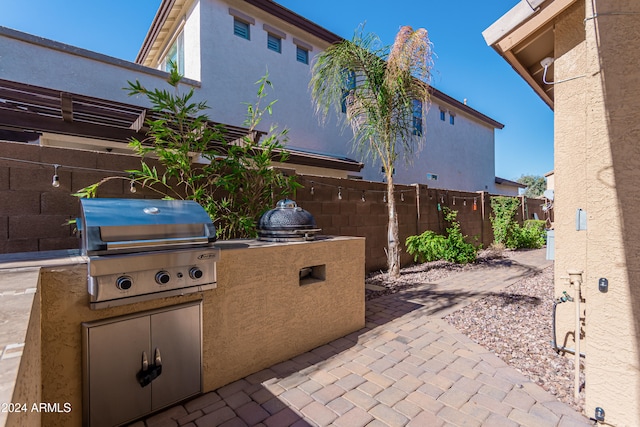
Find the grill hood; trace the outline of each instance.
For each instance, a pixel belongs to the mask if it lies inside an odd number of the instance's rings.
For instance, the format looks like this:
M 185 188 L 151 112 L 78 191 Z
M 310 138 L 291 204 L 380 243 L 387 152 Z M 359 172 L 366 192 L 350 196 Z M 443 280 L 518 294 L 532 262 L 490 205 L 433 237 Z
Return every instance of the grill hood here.
M 215 228 L 207 212 L 195 201 L 175 200 L 93 198 L 91 199 L 81 199 L 81 217 L 77 225 L 81 233 L 81 247 L 85 255 L 97 255 L 111 253 L 158 250 L 183 247 L 205 246 L 217 240 Z

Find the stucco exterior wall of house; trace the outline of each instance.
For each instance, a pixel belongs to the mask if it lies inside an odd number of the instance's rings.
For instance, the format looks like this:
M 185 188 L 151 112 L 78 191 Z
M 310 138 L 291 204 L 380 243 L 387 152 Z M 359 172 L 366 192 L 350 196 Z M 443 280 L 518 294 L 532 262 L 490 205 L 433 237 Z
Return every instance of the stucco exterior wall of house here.
M 569 166 L 575 164 L 586 164 L 587 154 L 585 129 L 586 125 L 585 96 L 586 80 L 582 78 L 555 85 L 554 144 L 555 197 L 554 201 L 555 219 L 555 294 L 560 295 L 566 290 L 571 296 L 575 293 L 568 283 L 568 270 L 586 270 L 587 231 L 576 231 L 576 209 L 586 210 L 587 194 L 587 168 Z M 584 30 L 581 23 L 584 18 L 584 3 L 578 2 L 556 21 L 555 70 L 555 80 L 577 76 L 585 73 L 585 51 Z M 575 309 L 573 303 L 558 304 L 557 315 L 557 339 L 560 345 L 574 349 Z
M 590 223 L 587 233 L 586 270 L 585 282 L 589 298 L 586 314 L 588 332 L 587 345 L 587 362 L 588 386 L 594 390 L 587 393 L 586 412 L 592 415 L 595 407 L 602 407 L 606 413 L 605 421 L 615 425 L 636 425 L 640 419 L 640 356 L 638 341 L 640 333 L 640 224 L 637 213 L 640 190 L 637 185 L 640 175 L 640 71 L 637 66 L 640 62 L 640 4 L 634 0 L 590 1 L 586 3 L 586 63 L 587 128 L 587 207 Z M 606 293 L 597 291 L 599 278 L 607 278 L 610 290 Z
M 270 101 L 277 100 L 273 108 L 273 116 L 267 117 L 257 128 L 268 132 L 271 123 L 277 123 L 281 129 L 289 128 L 289 146 L 308 150 L 340 155 L 348 154 L 348 143 L 351 136 L 347 131 L 342 132 L 333 116 L 323 127 L 315 114 L 308 88 L 313 57 L 328 44 L 244 2 L 228 2 L 216 0 L 200 1 L 201 48 L 199 52 L 192 46 L 185 46 L 185 58 L 195 55 L 201 55 L 202 72 L 200 95 L 209 101 L 211 108 L 210 115 L 220 122 L 241 126 L 246 117 L 247 109 L 246 102 L 254 103 L 257 99 L 258 86 L 253 84 L 268 72 L 273 88 L 267 88 L 268 96 L 261 102 L 264 107 Z M 256 20 L 254 25 L 250 25 L 250 40 L 234 35 L 233 27 L 234 16 L 228 12 L 231 7 Z M 286 37 L 281 42 L 281 53 L 267 49 L 267 32 L 264 28 L 265 24 L 285 33 Z M 309 65 L 297 61 L 294 38 L 312 46 L 309 56 Z
M 0 27 L 0 79 L 17 82 L 131 104 L 149 106 L 146 98 L 139 96 L 128 96 L 127 91 L 123 90 L 128 81 L 138 80 L 144 85 L 151 88 L 156 87 L 165 88 L 167 74 L 163 72 L 111 57 L 27 34 Z M 187 91 L 190 85 L 185 84 L 184 87 Z
M 207 113 L 214 121 L 239 126 L 244 124 L 247 111 L 246 102 L 256 102 L 257 87 L 254 83 L 268 72 L 273 86 L 261 105 L 277 99 L 272 116 L 267 117 L 257 128 L 267 132 L 272 122 L 289 129 L 289 146 L 303 150 L 357 159 L 366 165 L 361 174 L 364 179 L 381 181 L 380 165 L 353 151 L 351 146 L 352 130 L 339 125 L 340 113 L 332 113 L 323 125 L 315 113 L 308 86 L 314 57 L 328 46 L 327 42 L 246 2 L 218 0 L 196 0 L 184 4 L 184 13 L 166 27 L 165 45 L 160 51 L 165 53 L 181 32 L 184 38 L 185 90 L 196 86 L 196 100 L 206 100 L 211 108 Z M 165 88 L 166 72 L 0 27 L 0 57 L 11 59 L 0 63 L 0 78 L 13 81 L 132 104 L 149 106 L 144 96 L 129 97 L 123 88 L 127 81 L 140 80 L 144 86 Z M 424 149 L 410 167 L 398 161 L 396 183 L 424 183 L 432 187 L 468 191 L 497 191 L 494 185 L 494 128 L 440 100 L 435 100 L 426 117 L 426 141 Z M 247 40 L 233 34 L 233 17 L 230 7 L 255 20 L 250 26 L 251 38 Z M 282 53 L 267 49 L 267 30 L 269 26 L 283 33 Z M 296 44 L 293 39 L 310 47 L 308 65 L 296 61 Z M 438 181 L 427 180 L 426 173 L 438 174 Z M 445 122 L 440 120 L 440 107 L 446 110 Z M 455 113 L 455 125 L 449 124 L 450 112 Z
M 192 5 L 185 18 L 183 26 L 184 45 L 198 52 L 202 50 L 201 39 L 201 29 L 200 22 L 201 18 L 200 14 L 201 8 L 200 2 L 194 2 Z M 200 55 L 185 55 L 184 60 L 184 76 L 195 81 L 201 81 L 202 77 L 202 67 Z
M 499 192 L 495 184 L 495 155 L 494 132 L 493 128 L 438 100 L 432 98 L 432 104 L 426 118 L 426 139 L 423 150 L 416 156 L 413 166 L 404 170 L 400 168 L 397 179 L 403 183 L 426 183 L 430 188 L 451 189 L 465 191 L 487 191 L 491 193 Z M 426 172 L 438 175 L 438 180 L 427 180 Z M 449 123 L 452 111 L 454 115 L 454 124 Z M 441 109 L 445 111 L 445 120 L 441 120 Z
M 640 195 L 637 183 L 640 176 L 640 149 L 637 142 L 640 135 L 640 72 L 637 68 L 640 58 L 640 51 L 635 47 L 640 40 L 640 4 L 633 0 L 589 1 L 578 2 L 558 19 L 555 26 L 555 81 L 584 74 L 584 77 L 555 85 L 555 125 L 556 293 L 566 290 L 574 296 L 575 292 L 563 279 L 569 269 L 584 270 L 582 292 L 585 305 L 583 330 L 586 334 L 582 349 L 585 353 L 586 393 L 585 415 L 593 416 L 596 407 L 604 408 L 606 424 L 620 426 L 633 426 L 640 418 L 640 355 L 638 348 L 640 321 L 640 290 L 637 285 L 640 279 L 640 224 L 637 218 L 637 205 Z M 578 208 L 586 210 L 587 230 L 576 231 L 575 216 Z M 566 330 L 573 328 L 574 317 L 563 312 L 558 322 Z M 599 290 L 599 279 L 607 279 L 609 287 L 606 293 Z M 572 347 L 572 336 L 567 344 Z

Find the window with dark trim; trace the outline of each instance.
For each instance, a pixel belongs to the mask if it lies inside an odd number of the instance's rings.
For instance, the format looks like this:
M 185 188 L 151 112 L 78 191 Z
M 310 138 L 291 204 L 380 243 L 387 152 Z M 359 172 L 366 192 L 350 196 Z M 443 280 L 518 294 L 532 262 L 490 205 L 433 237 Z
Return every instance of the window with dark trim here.
M 450 115 L 449 121 L 451 125 L 454 125 L 455 123 L 455 116 L 451 114 Z
M 296 60 L 304 64 L 308 64 L 309 62 L 309 51 L 306 49 L 300 46 L 296 46 Z
M 344 86 L 342 99 L 341 108 L 342 113 L 347 113 L 347 108 L 348 96 L 355 88 L 356 83 L 355 78 L 355 73 L 352 71 L 344 70 L 345 86 Z
M 413 134 L 418 136 L 422 136 L 423 130 L 423 106 L 421 100 L 413 99 Z
M 268 49 L 276 52 L 281 53 L 282 39 L 279 37 L 269 33 L 267 33 L 267 47 Z
M 248 23 L 238 19 L 238 18 L 234 17 L 234 35 L 238 36 L 245 39 L 250 40 L 250 26 Z
M 441 121 L 445 121 L 446 117 L 446 112 L 444 110 L 440 110 L 440 119 Z

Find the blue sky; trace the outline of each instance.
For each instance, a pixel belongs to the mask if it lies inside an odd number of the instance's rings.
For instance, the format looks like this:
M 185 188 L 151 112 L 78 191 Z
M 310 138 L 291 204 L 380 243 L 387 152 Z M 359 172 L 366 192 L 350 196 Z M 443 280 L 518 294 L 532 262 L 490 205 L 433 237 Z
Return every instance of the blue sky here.
M 493 49 L 487 46 L 481 33 L 520 0 L 495 0 L 483 2 L 468 0 L 453 2 L 429 0 L 325 0 L 321 2 L 305 0 L 279 0 L 280 4 L 345 38 L 350 38 L 360 23 L 366 22 L 366 30 L 377 34 L 384 44 L 391 44 L 399 27 L 403 25 L 427 28 L 436 54 L 432 86 L 461 101 L 466 98 L 469 106 L 504 124 L 506 128 L 496 131 L 496 176 L 514 180 L 523 175 L 541 175 L 553 169 L 553 112 Z M 161 0 L 0 0 L 0 25 L 127 60 L 134 60 Z

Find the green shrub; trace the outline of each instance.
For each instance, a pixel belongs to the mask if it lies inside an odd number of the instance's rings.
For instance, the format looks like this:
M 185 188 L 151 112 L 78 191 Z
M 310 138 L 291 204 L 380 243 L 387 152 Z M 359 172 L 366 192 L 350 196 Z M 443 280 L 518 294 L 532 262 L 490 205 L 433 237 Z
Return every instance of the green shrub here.
M 409 236 L 406 240 L 407 251 L 414 256 L 414 261 L 421 262 L 426 262 L 438 260 L 445 260 L 451 262 L 464 264 L 475 261 L 477 257 L 477 252 L 480 246 L 475 246 L 465 241 L 465 237 L 460 230 L 460 223 L 456 220 L 457 212 L 444 207 L 445 220 L 451 224 L 446 230 L 447 236 L 439 235 L 432 231 L 428 230 L 419 235 Z
M 427 230 L 421 234 L 407 237 L 406 242 L 407 251 L 414 256 L 414 261 L 419 262 L 428 262 L 443 259 L 446 249 L 447 243 L 447 239 L 445 236 L 437 234 L 431 230 Z
M 493 213 L 491 219 L 494 235 L 494 244 L 503 245 L 508 248 L 512 249 L 529 248 L 533 249 L 542 247 L 545 243 L 546 238 L 545 225 L 545 221 L 541 220 L 526 220 L 523 227 L 519 225 L 515 218 L 520 202 L 519 198 L 504 196 L 496 196 L 491 198 L 491 205 Z
M 517 237 L 519 226 L 515 218 L 520 202 L 518 198 L 505 196 L 496 196 L 491 198 L 491 206 L 492 210 L 491 221 L 493 229 L 495 243 L 504 245 L 508 248 L 513 248 L 517 247 Z
M 530 248 L 534 249 L 541 248 L 546 242 L 545 220 L 526 220 L 523 227 L 518 226 L 516 234 L 516 248 Z

